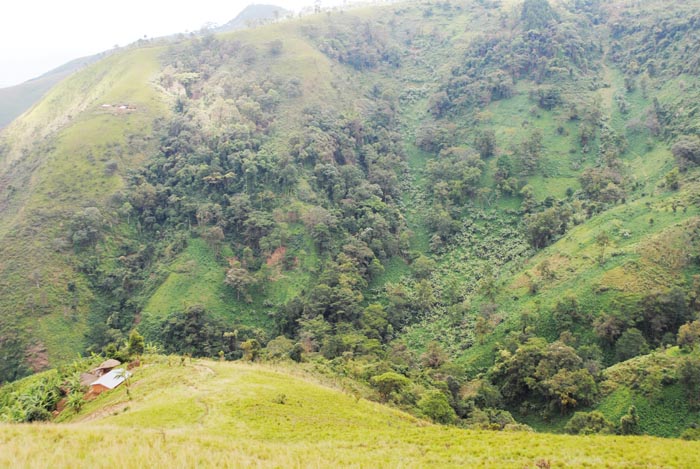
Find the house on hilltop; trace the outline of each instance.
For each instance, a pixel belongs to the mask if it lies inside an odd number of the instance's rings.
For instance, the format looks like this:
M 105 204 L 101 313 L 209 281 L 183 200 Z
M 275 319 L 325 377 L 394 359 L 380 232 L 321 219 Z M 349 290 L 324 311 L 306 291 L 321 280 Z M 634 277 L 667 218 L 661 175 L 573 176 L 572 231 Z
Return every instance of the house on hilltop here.
M 81 386 L 87 387 L 99 380 L 99 378 L 109 373 L 113 369 L 121 364 L 118 360 L 112 359 L 108 359 L 100 364 L 97 368 L 94 369 L 89 372 L 81 373 L 80 378 L 80 382 Z
M 90 389 L 86 396 L 88 398 L 95 397 L 106 391 L 114 389 L 127 380 L 131 375 L 131 373 L 122 368 L 113 369 L 102 376 L 90 385 Z

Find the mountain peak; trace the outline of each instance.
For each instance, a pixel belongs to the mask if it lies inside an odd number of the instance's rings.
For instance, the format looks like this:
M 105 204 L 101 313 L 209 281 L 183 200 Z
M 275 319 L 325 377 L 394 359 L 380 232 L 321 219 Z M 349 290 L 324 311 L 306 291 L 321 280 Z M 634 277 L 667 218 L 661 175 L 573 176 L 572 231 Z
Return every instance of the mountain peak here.
M 233 19 L 220 27 L 216 28 L 216 32 L 228 32 L 243 29 L 256 24 L 262 23 L 283 17 L 292 12 L 279 6 L 267 4 L 251 4 L 246 7 Z

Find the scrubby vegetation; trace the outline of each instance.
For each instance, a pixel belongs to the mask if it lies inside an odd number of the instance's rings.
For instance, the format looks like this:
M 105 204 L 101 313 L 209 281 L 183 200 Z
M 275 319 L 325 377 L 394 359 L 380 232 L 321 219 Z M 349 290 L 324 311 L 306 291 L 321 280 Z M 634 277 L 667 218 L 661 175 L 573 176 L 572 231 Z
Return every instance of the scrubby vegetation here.
M 81 351 L 114 356 L 133 353 L 133 328 L 166 353 L 244 361 L 294 361 L 313 365 L 317 372 L 347 378 L 375 399 L 440 423 L 494 430 L 531 429 L 575 433 L 691 435 L 700 421 L 698 371 L 700 268 L 700 222 L 698 218 L 700 135 L 694 118 L 698 100 L 697 58 L 688 38 L 697 34 L 695 4 L 527 0 L 523 2 L 415 2 L 372 9 L 331 12 L 230 35 L 208 35 L 142 45 L 99 63 L 57 88 L 49 98 L 80 118 L 65 120 L 41 106 L 2 133 L 0 177 L 19 181 L 2 189 L 0 232 L 2 257 L 19 261 L 0 264 L 0 281 L 14 291 L 1 299 L 0 336 L 0 380 L 10 381 Z M 101 106 L 133 95 L 122 113 Z M 30 134 L 47 128 L 43 145 L 28 144 Z M 135 65 L 151 74 L 116 74 Z M 95 89 L 87 99 L 75 89 Z

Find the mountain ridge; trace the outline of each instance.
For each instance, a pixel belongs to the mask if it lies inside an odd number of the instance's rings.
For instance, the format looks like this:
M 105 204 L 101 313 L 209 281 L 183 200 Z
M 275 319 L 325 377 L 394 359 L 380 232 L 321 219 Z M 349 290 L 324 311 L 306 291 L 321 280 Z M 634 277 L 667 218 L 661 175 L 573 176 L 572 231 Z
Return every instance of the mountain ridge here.
M 55 85 L 73 73 L 103 58 L 111 52 L 101 53 L 72 60 L 39 76 L 17 85 L 0 89 L 0 130 L 9 124 L 17 117 L 29 109 L 33 104 L 37 102 Z
M 386 373 L 399 373 L 420 391 L 391 394 L 394 403 L 415 409 L 421 398 L 440 392 L 454 413 L 435 419 L 499 419 L 507 412 L 537 428 L 562 431 L 574 413 L 605 410 L 611 429 L 636 405 L 645 432 L 678 437 L 698 419 L 692 382 L 682 371 L 695 366 L 694 339 L 684 343 L 680 332 L 697 324 L 698 224 L 697 136 L 693 123 L 698 88 L 684 31 L 693 31 L 692 4 L 665 11 L 653 0 L 639 6 L 663 18 L 661 31 L 631 3 L 528 1 L 510 4 L 458 2 L 402 4 L 317 15 L 245 31 L 187 39 L 118 54 L 79 73 L 3 134 L 0 178 L 25 181 L 13 189 L 0 185 L 0 233 L 4 238 L 0 280 L 12 293 L 1 298 L 3 347 L 10 358 L 1 373 L 6 380 L 66 359 L 78 349 L 117 355 L 133 327 L 169 352 L 239 359 L 252 349 L 277 346 L 301 360 L 326 360 L 342 372 L 370 385 Z M 604 373 L 619 362 L 631 377 L 610 381 Z M 644 370 L 633 366 L 635 356 L 649 357 L 659 364 Z M 621 36 L 619 22 L 605 22 L 612 15 L 635 26 Z M 651 34 L 658 34 L 659 49 L 645 48 Z M 37 134 L 45 138 L 45 147 L 33 146 Z M 686 395 L 670 410 L 665 403 Z M 674 418 L 658 418 L 662 408 Z
M 105 51 L 93 55 L 77 58 L 42 74 L 17 85 L 0 88 L 0 129 L 5 127 L 36 103 L 55 85 L 77 71 L 106 57 L 115 51 Z M 250 4 L 233 19 L 223 25 L 213 29 L 213 32 L 220 33 L 229 32 L 246 28 L 253 24 L 260 25 L 268 21 L 287 16 L 290 12 L 280 7 L 264 4 Z
M 246 28 L 257 23 L 264 24 L 265 22 L 280 19 L 292 13 L 290 11 L 276 5 L 268 4 L 250 4 L 243 9 L 235 18 L 220 26 L 213 29 L 218 33 L 224 33 L 238 30 Z

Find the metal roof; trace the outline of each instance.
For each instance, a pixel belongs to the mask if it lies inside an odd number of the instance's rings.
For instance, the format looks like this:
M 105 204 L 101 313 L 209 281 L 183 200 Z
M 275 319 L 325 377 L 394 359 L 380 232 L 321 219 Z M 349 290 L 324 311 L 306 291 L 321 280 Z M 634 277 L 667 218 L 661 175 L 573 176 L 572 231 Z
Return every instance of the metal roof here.
M 118 369 L 114 369 L 102 376 L 97 381 L 93 382 L 91 386 L 101 385 L 109 389 L 114 389 L 126 380 L 126 378 L 130 377 L 131 373 L 121 368 Z

